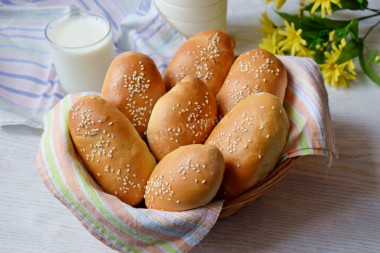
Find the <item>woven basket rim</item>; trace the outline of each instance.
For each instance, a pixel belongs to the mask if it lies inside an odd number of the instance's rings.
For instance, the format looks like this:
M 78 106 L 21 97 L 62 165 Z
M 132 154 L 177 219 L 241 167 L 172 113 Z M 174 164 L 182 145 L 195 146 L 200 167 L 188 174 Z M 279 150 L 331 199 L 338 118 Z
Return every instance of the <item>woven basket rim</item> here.
M 222 219 L 230 216 L 236 213 L 243 208 L 253 203 L 256 199 L 262 195 L 280 181 L 294 166 L 299 157 L 292 158 L 288 158 L 276 166 L 268 175 L 268 176 L 259 183 L 241 195 L 234 199 L 230 201 L 224 203 L 221 212 L 219 219 Z

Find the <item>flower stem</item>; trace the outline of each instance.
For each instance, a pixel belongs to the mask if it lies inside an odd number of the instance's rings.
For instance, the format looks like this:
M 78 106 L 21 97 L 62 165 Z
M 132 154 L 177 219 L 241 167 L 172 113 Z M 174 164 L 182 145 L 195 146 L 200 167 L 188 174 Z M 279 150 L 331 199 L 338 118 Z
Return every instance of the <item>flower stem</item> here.
M 370 27 L 370 28 L 364 36 L 363 39 L 364 42 L 365 39 L 369 34 L 380 22 L 380 19 L 377 23 Z
M 365 8 L 368 10 L 373 12 L 380 13 L 380 10 L 379 9 Z
M 380 12 L 376 12 L 378 13 L 371 15 L 358 18 L 359 22 L 361 20 L 364 20 L 370 18 L 375 17 L 380 15 Z

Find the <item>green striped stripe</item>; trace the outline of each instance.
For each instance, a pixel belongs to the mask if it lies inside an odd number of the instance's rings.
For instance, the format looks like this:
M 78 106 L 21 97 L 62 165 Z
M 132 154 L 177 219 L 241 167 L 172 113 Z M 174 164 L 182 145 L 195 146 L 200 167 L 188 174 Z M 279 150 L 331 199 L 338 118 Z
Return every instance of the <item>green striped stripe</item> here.
M 79 213 L 88 222 L 97 230 L 106 236 L 119 246 L 123 247 L 125 249 L 135 252 L 143 252 L 125 243 L 108 230 L 94 218 L 77 202 L 72 194 L 63 181 L 58 171 L 58 167 L 55 161 L 53 153 L 54 147 L 51 145 L 52 143 L 51 135 L 52 131 L 52 114 L 51 112 L 46 115 L 45 119 L 46 125 L 46 133 L 44 141 L 44 152 L 48 167 L 49 168 L 55 184 L 59 189 L 65 200 L 69 203 L 71 207 Z
M 307 137 L 304 130 L 305 130 L 305 126 L 306 122 L 304 122 L 304 121 L 293 108 L 293 107 L 288 104 L 289 103 L 284 102 L 284 107 L 290 119 L 301 129 L 300 134 L 298 137 L 298 143 L 299 149 L 298 149 L 301 154 L 302 155 L 306 155 L 313 154 L 312 149 L 312 148 L 308 142 Z
M 137 238 L 141 241 L 153 244 L 157 244 L 161 246 L 168 252 L 177 252 L 170 243 L 162 240 L 153 239 L 137 232 L 125 226 L 116 219 L 115 216 L 110 213 L 107 208 L 102 201 L 99 195 L 95 189 L 90 185 L 81 166 L 77 161 L 73 159 L 75 162 L 75 168 L 80 178 L 80 182 L 83 182 L 83 185 L 91 201 L 96 207 L 111 223 L 115 224 L 118 228 L 127 233 Z M 64 99 L 62 102 L 61 122 L 67 122 L 68 117 L 68 113 L 71 106 L 68 99 Z M 67 128 L 67 134 L 65 135 L 66 139 L 66 143 L 71 143 L 71 139 Z M 72 145 L 67 145 L 69 154 L 73 154 L 74 152 Z
M 172 228 L 174 227 L 169 227 L 162 222 L 158 219 L 153 216 L 152 213 L 148 212 L 146 214 L 157 223 L 158 223 L 162 226 L 164 226 L 173 230 L 179 231 L 179 232 L 188 234 L 188 231 L 182 231 L 178 229 Z M 190 237 L 195 238 L 193 239 L 198 242 L 204 237 L 197 236 L 193 231 L 192 229 L 190 235 L 189 235 L 185 237 Z M 208 230 L 202 227 L 203 230 L 206 230 L 206 234 L 207 234 Z

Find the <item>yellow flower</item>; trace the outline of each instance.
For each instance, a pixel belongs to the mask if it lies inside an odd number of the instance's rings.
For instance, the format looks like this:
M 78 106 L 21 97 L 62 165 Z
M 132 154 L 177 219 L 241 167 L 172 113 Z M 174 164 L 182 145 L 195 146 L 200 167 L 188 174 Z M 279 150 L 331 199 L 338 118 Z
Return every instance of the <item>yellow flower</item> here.
M 314 57 L 314 51 L 308 49 L 308 48 L 301 46 L 304 48 L 298 52 L 297 55 L 297 56 L 301 57 L 305 57 L 312 58 Z
M 341 64 L 337 64 L 336 61 L 339 57 L 341 53 L 342 49 L 346 44 L 345 39 L 342 39 L 338 48 L 335 44 L 332 44 L 332 50 L 329 52 L 325 50 L 326 62 L 327 63 L 319 65 L 322 71 L 322 74 L 326 82 L 331 85 L 336 87 L 339 85 L 343 85 L 344 87 L 348 87 L 347 81 L 356 79 L 356 73 L 354 70 L 354 64 L 352 60 L 350 60 Z
M 290 54 L 294 56 L 295 55 L 307 55 L 306 48 L 306 42 L 303 38 L 302 40 L 301 32 L 302 34 L 302 29 L 295 30 L 294 23 L 289 24 L 286 20 L 284 20 L 285 28 L 284 30 L 280 30 L 279 33 L 280 34 L 285 36 L 285 39 L 279 42 L 278 44 L 282 51 L 290 50 Z
M 280 9 L 285 2 L 287 0 L 276 0 L 276 8 L 277 10 Z M 275 1 L 273 0 L 266 0 L 265 4 L 267 5 L 269 3 Z
M 334 41 L 334 38 L 336 30 L 332 30 L 329 34 L 329 40 L 330 42 Z
M 375 61 L 376 62 L 378 62 L 376 63 L 380 62 L 380 56 L 376 56 Z
M 330 17 L 332 14 L 331 3 L 333 3 L 337 5 L 341 8 L 342 8 L 342 5 L 340 4 L 340 0 L 305 0 L 308 2 L 314 3 L 314 4 L 311 10 L 311 14 L 314 14 L 318 7 L 321 7 L 321 14 L 322 18 L 325 18 L 325 13 L 327 10 L 327 12 Z
M 260 24 L 263 26 L 259 29 L 266 35 L 271 34 L 276 31 L 276 28 L 275 28 L 273 23 L 268 17 L 266 13 L 262 13 L 262 15 L 260 19 Z
M 283 38 L 283 36 L 278 33 L 279 29 L 276 29 L 275 32 L 271 33 L 272 34 L 267 34 L 267 36 L 263 38 L 262 43 L 259 44 L 259 48 L 264 49 L 274 54 L 284 55 L 284 53 L 279 47 L 278 42 L 282 40 Z

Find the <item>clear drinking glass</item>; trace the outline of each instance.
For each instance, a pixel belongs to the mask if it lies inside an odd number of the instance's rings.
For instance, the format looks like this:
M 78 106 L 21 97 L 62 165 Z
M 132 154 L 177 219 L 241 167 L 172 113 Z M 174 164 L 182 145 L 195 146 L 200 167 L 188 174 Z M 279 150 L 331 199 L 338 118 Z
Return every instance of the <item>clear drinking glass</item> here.
M 107 18 L 97 13 L 82 11 L 73 11 L 51 21 L 47 26 L 45 32 L 46 39 L 49 41 L 51 55 L 61 84 L 64 90 L 68 93 L 74 93 L 86 91 L 101 91 L 105 76 L 109 66 L 114 56 L 111 29 L 111 24 Z

